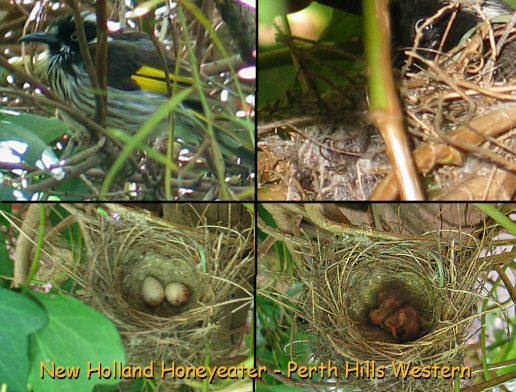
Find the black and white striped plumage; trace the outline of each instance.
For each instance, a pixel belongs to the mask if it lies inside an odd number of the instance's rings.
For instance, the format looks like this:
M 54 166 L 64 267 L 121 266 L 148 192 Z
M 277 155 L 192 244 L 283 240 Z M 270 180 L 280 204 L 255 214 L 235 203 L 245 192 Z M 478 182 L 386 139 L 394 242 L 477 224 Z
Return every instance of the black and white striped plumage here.
M 47 57 L 41 66 L 45 73 L 45 78 L 49 81 L 50 87 L 68 103 L 89 116 L 94 116 L 96 105 L 95 98 L 88 73 L 83 63 L 75 63 L 67 58 L 74 57 L 75 53 L 66 53 L 66 48 L 56 55 Z M 118 89 L 108 85 L 107 91 L 108 99 L 106 125 L 112 127 L 128 131 L 132 133 L 136 132 L 141 126 L 168 98 L 164 95 L 142 90 L 133 90 L 129 92 L 125 90 Z M 68 67 L 68 71 L 63 73 L 63 67 Z
M 134 75 L 144 66 L 163 69 L 163 63 L 149 38 L 143 34 L 132 31 L 122 31 L 109 34 L 107 57 L 107 91 L 108 99 L 106 125 L 134 133 L 168 99 L 167 95 L 145 89 L 134 79 Z M 89 77 L 80 49 L 73 14 L 67 14 L 50 24 L 45 32 L 29 34 L 21 38 L 21 42 L 40 42 L 48 45 L 48 55 L 39 66 L 52 89 L 68 103 L 87 115 L 93 116 L 96 106 L 94 94 Z M 196 101 L 188 101 L 179 109 L 183 115 L 176 115 L 177 135 L 181 137 L 192 135 L 195 121 L 187 108 L 190 102 L 196 111 L 200 107 Z M 83 13 L 83 25 L 92 56 L 95 59 L 96 24 L 95 15 L 91 13 Z M 166 58 L 171 73 L 175 65 L 172 59 Z M 167 128 L 163 126 L 154 135 Z
M 413 46 L 417 28 L 423 24 L 429 17 L 434 19 L 421 30 L 421 38 L 418 45 L 422 49 L 437 50 L 440 46 L 445 53 L 457 45 L 466 33 L 482 22 L 480 11 L 488 20 L 503 15 L 512 14 L 513 10 L 508 4 L 501 0 L 392 0 L 391 5 L 393 35 L 397 44 L 404 48 L 409 48 Z M 443 43 L 441 41 L 450 22 L 451 26 Z M 446 10 L 442 8 L 450 5 L 454 6 Z
M 175 58 L 165 50 L 160 53 L 147 35 L 128 29 L 121 29 L 108 34 L 106 66 L 107 90 L 107 105 L 106 126 L 124 130 L 131 134 L 136 132 L 161 107 L 169 100 L 167 78 L 175 93 L 185 88 L 192 87 L 189 95 L 174 108 L 174 131 L 175 137 L 190 146 L 198 145 L 205 139 L 208 120 L 215 129 L 215 136 L 222 153 L 233 162 L 242 158 L 246 167 L 253 167 L 255 163 L 255 155 L 254 146 L 250 143 L 249 131 L 236 121 L 232 121 L 234 114 L 225 109 L 223 103 L 204 94 L 206 85 L 198 86 L 184 61 L 177 67 Z M 48 45 L 48 56 L 38 65 L 53 90 L 72 106 L 92 118 L 96 108 L 95 96 L 81 52 L 76 31 L 74 16 L 71 13 L 54 20 L 44 32 L 27 34 L 19 41 L 42 43 Z M 96 43 L 96 17 L 94 13 L 82 12 L 83 23 L 91 57 L 95 61 Z M 156 126 L 147 139 L 161 138 L 167 133 L 170 127 L 168 115 Z M 204 111 L 199 94 L 203 94 L 209 112 Z

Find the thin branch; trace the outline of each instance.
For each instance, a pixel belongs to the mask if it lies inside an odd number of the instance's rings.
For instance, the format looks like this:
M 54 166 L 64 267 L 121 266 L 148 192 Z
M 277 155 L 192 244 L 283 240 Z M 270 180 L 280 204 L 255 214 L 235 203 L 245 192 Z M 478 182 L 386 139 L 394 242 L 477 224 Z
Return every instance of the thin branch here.
M 96 106 L 95 121 L 101 125 L 105 124 L 107 113 L 107 103 L 108 99 L 107 92 L 107 40 L 108 36 L 107 31 L 107 13 L 106 0 L 98 0 L 94 3 L 96 4 L 97 26 L 97 36 L 95 56 L 97 78 L 100 90 L 99 94 L 102 99 L 102 104 Z
M 95 118 L 97 119 L 98 115 L 102 114 L 105 119 L 105 113 L 104 100 L 103 96 L 106 92 L 101 90 L 98 80 L 96 69 L 92 59 L 85 33 L 81 12 L 79 9 L 77 1 L 71 0 L 69 3 L 73 13 L 75 22 L 76 32 L 79 40 L 79 44 L 82 57 L 89 75 L 90 83 L 95 95 L 96 109 L 95 114 L 96 112 Z
M 387 154 L 395 172 L 395 177 L 403 200 L 424 200 L 424 194 L 408 143 L 408 139 L 402 121 L 403 115 L 392 73 L 392 66 L 390 50 L 390 35 L 388 19 L 388 3 L 383 0 L 364 0 L 365 47 L 369 74 L 368 82 L 370 95 L 370 116 L 385 142 Z

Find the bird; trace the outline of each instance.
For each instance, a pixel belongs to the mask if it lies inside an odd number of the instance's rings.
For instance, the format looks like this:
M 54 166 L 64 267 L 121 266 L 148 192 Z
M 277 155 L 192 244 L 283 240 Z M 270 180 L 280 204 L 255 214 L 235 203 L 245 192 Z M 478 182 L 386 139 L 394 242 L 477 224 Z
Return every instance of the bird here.
M 369 319 L 372 323 L 381 327 L 389 331 L 398 343 L 404 343 L 415 340 L 419 335 L 420 330 L 419 325 L 420 314 L 417 308 L 408 304 L 402 297 L 399 288 L 395 286 L 381 291 L 377 294 L 379 306 L 373 309 L 369 312 Z
M 126 28 L 108 32 L 106 68 L 107 88 L 107 103 L 106 126 L 116 128 L 134 134 L 157 109 L 168 101 L 167 74 L 171 84 L 178 90 L 194 86 L 196 82 L 184 61 L 180 62 L 180 67 L 176 67 L 176 60 L 170 52 L 163 50 L 164 60 L 150 38 L 145 34 Z M 48 56 L 36 65 L 53 90 L 67 103 L 83 113 L 93 117 L 96 109 L 95 97 L 83 56 L 80 49 L 74 14 L 70 12 L 58 18 L 49 24 L 45 31 L 26 34 L 19 41 L 25 43 L 39 43 L 48 45 Z M 224 121 L 211 121 L 216 124 L 215 136 L 220 143 L 222 152 L 237 158 L 245 156 L 247 168 L 254 166 L 254 146 L 250 145 L 248 130 L 238 129 L 229 129 L 232 125 L 220 111 L 224 109 L 224 104 L 213 98 L 206 98 L 212 112 L 204 114 L 198 90 L 194 88 L 192 93 L 178 106 L 174 113 L 174 129 L 176 138 L 195 145 L 199 144 L 205 136 L 203 126 L 217 116 L 224 117 Z M 97 47 L 96 14 L 88 11 L 83 11 L 81 15 L 89 51 L 94 62 Z M 163 136 L 169 128 L 168 118 L 157 126 L 149 138 Z
M 414 340 L 416 339 L 419 333 L 419 311 L 415 308 L 411 306 L 405 306 L 398 309 L 389 317 L 384 320 L 384 325 L 389 329 L 393 336 L 398 342 L 403 343 Z
M 411 49 L 416 44 L 416 52 L 423 57 L 432 60 L 440 49 L 445 54 L 460 44 L 467 33 L 483 22 L 482 14 L 489 20 L 506 15 L 510 15 L 515 11 L 510 5 L 501 0 L 468 0 L 459 2 L 447 0 L 393 0 L 390 7 L 393 30 L 393 41 L 398 50 Z M 516 75 L 516 68 L 513 63 L 516 58 L 516 44 L 509 39 L 498 54 L 496 64 L 497 79 L 508 78 Z M 416 34 L 420 30 L 420 38 L 416 43 Z M 490 49 L 488 43 L 485 48 Z M 479 53 L 480 56 L 486 53 Z
M 433 59 L 439 49 L 445 53 L 456 47 L 467 33 L 484 20 L 478 10 L 489 20 L 498 17 L 511 14 L 515 11 L 510 5 L 502 0 L 392 0 L 389 4 L 393 47 L 398 54 L 414 47 L 417 30 L 421 29 L 421 36 L 417 43 L 417 53 L 427 59 Z M 507 42 L 501 50 L 497 60 L 498 79 L 516 76 L 516 42 Z M 349 0 L 344 2 L 339 0 L 317 0 L 319 3 L 354 14 L 361 15 L 361 6 L 362 0 Z M 397 65 L 402 65 L 406 57 L 399 56 L 400 61 L 397 61 Z M 451 5 L 455 7 L 444 8 Z
M 375 324 L 380 324 L 390 315 L 395 311 L 402 305 L 402 301 L 398 298 L 398 294 L 391 290 L 385 290 L 378 293 L 378 298 L 380 302 L 379 308 L 371 310 L 370 315 L 370 320 Z

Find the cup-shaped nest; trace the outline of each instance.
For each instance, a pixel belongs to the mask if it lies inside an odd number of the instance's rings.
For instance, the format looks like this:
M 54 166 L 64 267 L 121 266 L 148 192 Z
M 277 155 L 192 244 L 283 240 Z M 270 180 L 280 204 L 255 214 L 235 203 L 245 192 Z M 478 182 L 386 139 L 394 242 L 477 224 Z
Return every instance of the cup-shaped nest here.
M 161 368 L 161 361 L 165 361 L 168 368 L 173 360 L 177 366 L 201 366 L 206 355 L 228 359 L 242 337 L 242 328 L 246 323 L 248 310 L 252 302 L 253 252 L 253 228 L 239 231 L 226 227 L 204 226 L 193 228 L 176 225 L 157 219 L 147 220 L 135 213 L 119 216 L 114 219 L 94 214 L 88 215 L 74 210 L 74 214 L 80 220 L 86 242 L 88 261 L 77 279 L 87 292 L 81 299 L 111 319 L 118 329 L 126 349 L 127 365 L 148 366 L 152 360 L 157 368 Z M 163 287 L 172 282 L 185 284 L 190 294 L 188 301 L 180 306 L 174 306 L 166 300 L 155 306 L 148 305 L 143 299 L 142 286 L 144 279 L 150 276 L 158 280 Z
M 449 366 L 462 364 L 465 334 L 475 312 L 479 277 L 486 269 L 486 265 L 478 265 L 479 246 L 474 240 L 469 244 L 445 244 L 443 240 L 438 245 L 433 237 L 427 241 L 390 241 L 358 236 L 341 235 L 312 246 L 312 261 L 310 267 L 301 272 L 306 288 L 304 298 L 300 300 L 301 316 L 309 322 L 309 331 L 315 338 L 312 348 L 316 359 L 324 363 L 331 361 L 339 370 L 339 374 L 345 374 L 348 365 L 374 363 L 376 367 L 384 366 L 385 376 L 381 378 L 374 374 L 359 378 L 352 374 L 345 384 L 359 387 L 361 391 L 395 390 L 399 388 L 408 391 L 448 390 L 451 380 L 440 377 L 403 379 L 394 375 L 394 367 L 401 363 L 421 366 Z

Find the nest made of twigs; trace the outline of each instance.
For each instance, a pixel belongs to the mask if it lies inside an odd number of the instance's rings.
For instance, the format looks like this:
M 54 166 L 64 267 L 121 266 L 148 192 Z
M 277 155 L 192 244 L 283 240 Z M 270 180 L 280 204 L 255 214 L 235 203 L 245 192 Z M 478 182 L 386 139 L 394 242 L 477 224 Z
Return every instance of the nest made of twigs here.
M 509 23 L 485 23 L 462 43 L 448 53 L 439 53 L 431 60 L 424 58 L 417 46 L 406 51 L 408 60 L 399 79 L 401 100 L 412 149 L 429 198 L 445 200 L 511 199 L 516 191 L 515 129 L 516 125 L 516 83 L 513 76 L 514 72 L 513 56 L 500 60 L 508 44 L 513 46 L 506 51 L 515 51 L 516 29 Z M 353 82 L 346 87 L 321 96 L 308 92 L 283 106 L 261 109 L 259 131 L 259 180 L 262 185 L 273 184 L 270 190 L 283 193 L 286 200 L 361 200 L 370 196 L 384 177 L 392 171 L 386 155 L 383 141 L 366 116 L 365 79 L 352 75 Z M 314 100 L 319 105 L 307 105 Z M 299 107 L 308 108 L 303 111 L 295 110 Z M 269 196 L 263 192 L 262 200 Z M 480 20 L 488 20 L 482 14 Z M 361 102 L 359 90 L 364 97 Z
M 427 190 L 436 197 L 447 200 L 460 199 L 486 199 L 511 198 L 516 189 L 513 178 L 516 167 L 515 145 L 516 87 L 512 57 L 506 55 L 515 49 L 516 29 L 509 23 L 491 23 L 485 22 L 461 44 L 447 53 L 440 53 L 431 61 L 426 60 L 414 48 L 406 52 L 409 58 L 404 74 L 401 90 L 409 130 L 421 151 L 415 153 L 421 157 L 428 153 L 427 163 L 422 169 L 423 173 L 429 173 L 432 179 Z M 428 154 L 429 149 L 422 147 L 424 143 L 434 148 L 433 154 Z M 491 182 L 486 190 L 486 178 L 498 178 Z M 422 71 L 414 72 L 414 68 L 422 67 Z M 481 19 L 485 20 L 485 15 L 480 15 Z
M 462 366 L 470 327 L 477 314 L 476 303 L 482 296 L 483 280 L 491 267 L 492 258 L 480 257 L 483 247 L 492 235 L 485 228 L 481 236 L 456 229 L 432 232 L 409 238 L 389 238 L 366 236 L 367 229 L 355 230 L 355 234 L 335 234 L 325 239 L 310 240 L 275 231 L 270 231 L 262 224 L 261 228 L 279 240 L 284 241 L 302 266 L 298 268 L 299 278 L 304 287 L 302 295 L 296 298 L 279 294 L 282 304 L 288 303 L 292 312 L 307 324 L 302 338 L 290 345 L 291 355 L 295 357 L 297 350 L 306 351 L 306 341 L 311 341 L 311 354 L 317 363 L 331 363 L 338 368 L 339 378 L 346 373 L 347 365 L 375 363 L 376 368 L 384 366 L 384 378 L 373 373 L 357 378 L 353 374 L 347 379 L 337 380 L 336 387 L 348 387 L 370 392 L 382 390 L 419 392 L 452 390 L 453 381 L 440 376 L 427 378 L 396 377 L 394 370 L 400 363 L 423 367 L 428 366 Z M 379 293 L 386 290 L 397 290 L 405 303 L 419 311 L 419 331 L 410 341 L 397 341 L 388 330 L 372 322 L 371 311 L 379 307 Z
M 210 354 L 213 358 L 230 357 L 237 344 L 232 323 L 232 315 L 244 312 L 244 324 L 249 307 L 252 301 L 253 249 L 253 228 L 235 231 L 229 227 L 218 227 L 203 225 L 196 227 L 185 227 L 158 219 L 146 219 L 146 215 L 135 212 L 120 215 L 115 218 L 102 216 L 93 212 L 86 214 L 73 208 L 68 207 L 80 222 L 86 242 L 88 262 L 79 274 L 78 281 L 86 292 L 81 299 L 106 316 L 116 325 L 125 346 L 128 365 L 149 365 L 151 360 L 161 367 L 161 360 L 170 364 L 173 360 L 177 366 L 200 366 L 205 356 Z M 147 275 L 156 278 L 164 285 L 171 282 L 184 283 L 190 291 L 190 299 L 182 306 L 174 306 L 165 301 L 158 306 L 151 306 L 144 302 L 142 295 L 142 282 Z

